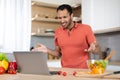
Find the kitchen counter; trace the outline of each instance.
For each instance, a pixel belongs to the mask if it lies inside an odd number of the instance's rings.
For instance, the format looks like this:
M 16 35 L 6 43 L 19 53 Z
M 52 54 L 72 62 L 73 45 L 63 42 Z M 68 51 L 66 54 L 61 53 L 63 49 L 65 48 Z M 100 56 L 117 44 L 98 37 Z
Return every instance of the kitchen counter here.
M 44 75 L 38 75 L 28 74 L 24 74 L 18 73 L 14 75 L 13 73 L 13 75 L 9 74 L 6 74 L 0 75 L 0 80 L 120 80 L 120 74 L 114 75 L 110 75 L 103 78 L 88 76 L 82 76 L 76 77 L 78 76 L 74 76 L 71 74 L 75 71 L 82 71 L 80 70 L 85 71 L 87 70 L 85 69 L 77 69 L 63 68 L 57 68 L 53 67 L 55 68 L 52 67 L 50 68 L 48 68 L 52 71 L 55 70 L 53 71 L 58 71 L 58 70 L 66 72 L 68 74 L 66 76 L 60 75 L 52 75 L 48 76 Z M 109 72 L 108 70 L 107 72 Z
M 119 70 L 120 72 L 120 61 L 110 61 L 108 64 L 107 69 L 108 71 L 112 70 L 113 71 L 118 71 Z M 56 67 L 61 68 L 62 67 L 61 64 L 61 60 L 60 59 L 58 60 L 48 60 L 47 63 L 48 67 Z

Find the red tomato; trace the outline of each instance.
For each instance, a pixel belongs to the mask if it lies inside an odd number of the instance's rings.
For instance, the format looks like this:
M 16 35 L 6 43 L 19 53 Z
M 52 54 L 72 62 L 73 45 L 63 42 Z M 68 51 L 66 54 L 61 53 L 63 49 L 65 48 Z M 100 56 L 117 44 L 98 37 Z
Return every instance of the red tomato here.
M 63 72 L 63 76 L 66 76 L 68 74 L 65 72 Z
M 73 73 L 74 77 L 76 75 L 76 71 L 74 71 Z
M 5 72 L 5 71 L 4 67 L 0 66 L 0 74 L 4 74 Z
M 58 71 L 57 73 L 59 74 L 57 75 L 61 75 L 62 71 Z

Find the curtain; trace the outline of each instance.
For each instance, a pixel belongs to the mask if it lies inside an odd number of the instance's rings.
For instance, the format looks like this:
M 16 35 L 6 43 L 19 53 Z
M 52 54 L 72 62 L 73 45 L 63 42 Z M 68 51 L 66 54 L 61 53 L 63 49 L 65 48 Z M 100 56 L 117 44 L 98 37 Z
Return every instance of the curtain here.
M 31 0 L 0 0 L 0 52 L 8 52 L 10 53 L 14 51 L 28 51 L 30 48 L 31 31 Z

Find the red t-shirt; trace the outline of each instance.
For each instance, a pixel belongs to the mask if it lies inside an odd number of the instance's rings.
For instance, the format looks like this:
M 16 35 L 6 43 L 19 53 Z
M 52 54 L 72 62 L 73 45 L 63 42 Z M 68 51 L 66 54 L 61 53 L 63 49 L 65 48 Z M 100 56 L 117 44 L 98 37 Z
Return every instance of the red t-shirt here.
M 62 56 L 61 59 L 61 63 L 62 67 L 73 68 L 87 68 L 87 64 L 86 60 L 90 59 L 89 58 L 89 54 L 83 50 L 90 48 L 89 47 L 89 44 L 92 42 L 96 41 L 96 39 L 93 32 L 92 31 L 91 27 L 89 26 L 88 25 L 75 23 L 74 27 L 73 27 L 69 33 L 68 32 L 67 30 L 62 28 L 63 27 L 58 28 L 55 33 L 55 45 L 60 47 Z

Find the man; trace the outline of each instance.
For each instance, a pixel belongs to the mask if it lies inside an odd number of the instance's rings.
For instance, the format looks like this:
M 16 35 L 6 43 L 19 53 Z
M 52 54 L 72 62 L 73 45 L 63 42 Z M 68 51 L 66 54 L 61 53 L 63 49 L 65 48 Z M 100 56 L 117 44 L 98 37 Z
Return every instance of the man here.
M 62 4 L 64 5 L 60 5 L 57 9 L 57 15 L 59 22 L 60 20 L 61 25 L 62 26 L 58 28 L 55 32 L 55 48 L 54 50 L 50 49 L 45 46 L 41 44 L 39 44 L 32 50 L 37 51 L 42 51 L 46 53 L 50 54 L 54 56 L 58 56 L 57 57 L 61 56 L 61 63 L 62 67 L 73 68 L 87 68 L 87 61 L 89 58 L 89 52 L 93 52 L 94 53 L 98 51 L 97 48 L 98 47 L 97 44 L 96 39 L 93 32 L 92 31 L 90 26 L 83 24 L 75 23 L 72 21 L 73 15 L 72 9 L 71 6 L 70 6 L 66 4 Z

